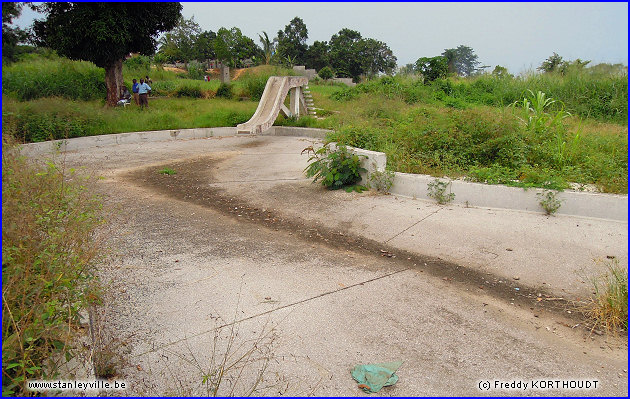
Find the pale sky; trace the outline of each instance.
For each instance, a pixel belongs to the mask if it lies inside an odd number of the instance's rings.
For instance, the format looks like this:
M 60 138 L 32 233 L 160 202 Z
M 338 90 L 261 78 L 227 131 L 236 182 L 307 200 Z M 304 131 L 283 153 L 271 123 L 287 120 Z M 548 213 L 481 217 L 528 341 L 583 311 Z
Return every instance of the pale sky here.
M 419 57 L 440 55 L 446 48 L 454 48 L 461 44 L 472 47 L 483 65 L 503 65 L 513 73 L 536 68 L 555 51 L 565 59 L 591 60 L 593 65 L 600 62 L 628 64 L 628 3 L 382 3 L 378 2 L 332 3 L 302 3 L 298 2 L 276 3 L 183 2 L 183 14 L 187 18 L 193 17 L 203 30 L 217 31 L 220 27 L 239 27 L 244 34 L 258 42 L 258 34 L 265 30 L 272 38 L 297 15 L 305 21 L 309 35 L 308 44 L 316 40 L 327 41 L 343 27 L 359 31 L 362 35 L 385 42 L 392 50 L 400 65 L 415 62 Z M 33 13 L 25 9 L 17 25 L 25 26 L 32 22 Z

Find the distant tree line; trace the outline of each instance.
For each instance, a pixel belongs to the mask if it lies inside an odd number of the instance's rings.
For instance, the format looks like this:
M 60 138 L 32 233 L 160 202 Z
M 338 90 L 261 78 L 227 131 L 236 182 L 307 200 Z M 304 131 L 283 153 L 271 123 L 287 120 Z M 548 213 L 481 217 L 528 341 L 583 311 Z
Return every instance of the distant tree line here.
M 157 63 L 217 60 L 232 67 L 242 67 L 248 59 L 252 65 L 271 64 L 288 66 L 302 65 L 316 70 L 324 80 L 333 77 L 348 77 L 357 82 L 361 78 L 393 73 L 397 66 L 397 59 L 386 43 L 375 39 L 363 37 L 360 32 L 345 28 L 332 35 L 329 41 L 316 41 L 311 45 L 307 44 L 308 30 L 303 20 L 296 16 L 272 38 L 265 31 L 258 35 L 259 44 L 242 33 L 238 27 L 204 31 L 193 18 L 187 19 L 181 16 L 181 3 L 71 3 L 67 2 L 23 3 L 3 3 L 3 63 L 15 61 L 26 46 L 19 45 L 28 42 L 40 48 L 50 48 L 65 57 L 90 61 L 105 69 L 105 79 L 108 91 L 108 104 L 115 104 L 122 85 L 122 62 L 131 52 L 153 57 L 153 61 Z M 488 66 L 482 66 L 472 48 L 464 45 L 446 49 L 438 56 L 418 58 L 416 62 L 399 68 L 398 73 L 421 75 L 425 83 L 451 76 L 467 77 L 484 72 Z M 591 61 L 578 59 L 571 61 L 565 60 L 556 52 L 536 68 L 543 73 L 565 74 L 587 68 Z M 32 29 L 24 30 L 11 25 L 25 5 L 44 13 L 45 18 L 34 22 Z M 614 74 L 627 74 L 627 66 L 620 64 L 600 64 L 588 67 L 588 71 Z M 507 68 L 497 65 L 491 73 L 498 77 L 510 77 Z M 137 14 L 145 15 L 142 25 L 134 21 Z M 197 66 L 202 75 L 204 69 Z
M 395 70 L 397 60 L 390 48 L 383 42 L 369 38 L 363 38 L 360 32 L 348 29 L 342 29 L 331 37 L 330 41 L 316 41 L 310 46 L 306 43 L 308 36 L 308 30 L 303 20 L 298 17 L 293 18 L 283 30 L 279 30 L 272 40 L 266 32 L 259 35 L 260 47 L 250 38 L 242 34 L 239 28 L 220 28 L 216 33 L 212 31 L 202 31 L 193 18 L 187 19 L 182 17 L 175 28 L 163 35 L 159 42 L 159 49 L 155 57 L 156 62 L 178 62 L 187 63 L 193 60 L 203 60 L 216 59 L 232 67 L 242 67 L 244 60 L 249 59 L 255 64 L 273 64 L 289 66 L 302 65 L 317 70 L 327 67 L 338 77 L 349 77 L 357 80 L 362 76 L 374 76 L 380 73 L 392 74 Z

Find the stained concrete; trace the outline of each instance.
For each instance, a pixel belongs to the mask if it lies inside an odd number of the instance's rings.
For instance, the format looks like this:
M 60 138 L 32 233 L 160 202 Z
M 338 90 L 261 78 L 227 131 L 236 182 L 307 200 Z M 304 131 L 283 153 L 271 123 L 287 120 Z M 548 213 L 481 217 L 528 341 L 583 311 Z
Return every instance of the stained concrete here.
M 273 211 L 275 215 L 308 226 L 322 226 L 347 235 L 356 235 L 422 256 L 437 257 L 487 274 L 489 281 L 507 279 L 527 287 L 548 286 L 545 292 L 576 298 L 589 294 L 578 274 L 595 275 L 603 269 L 594 260 L 614 256 L 627 266 L 627 223 L 566 216 L 546 217 L 536 213 L 439 205 L 429 201 L 364 193 L 329 192 L 303 178 L 307 157 L 299 154 L 313 139 L 286 137 L 218 137 L 214 138 L 126 144 L 69 151 L 60 160 L 87 173 L 103 177 L 97 182 L 109 208 L 116 210 L 111 232 L 114 257 L 100 272 L 110 294 L 101 312 L 105 330 L 118 337 L 128 362 L 118 369 L 132 387 L 128 394 L 203 394 L 202 380 L 212 353 L 222 354 L 233 336 L 235 343 L 230 352 L 259 347 L 244 374 L 244 383 L 253 380 L 262 364 L 255 359 L 271 358 L 259 393 L 270 394 L 363 395 L 349 375 L 356 363 L 403 360 L 398 384 L 380 392 L 385 396 L 438 395 L 627 395 L 627 339 L 590 334 L 573 318 L 564 319 L 558 312 L 527 306 L 486 289 L 437 277 L 421 266 L 354 247 L 340 248 L 324 241 L 305 241 L 292 231 L 256 222 L 237 212 L 228 214 L 209 201 L 192 201 L 127 177 L 142 169 L 147 177 L 164 165 L 179 164 L 184 175 L 186 162 L 207 160 L 207 167 L 199 169 L 198 187 L 218 188 L 224 197 Z M 595 391 L 478 391 L 480 379 L 516 379 L 598 379 L 601 387 Z M 225 382 L 220 393 L 229 394 L 229 384 Z M 246 383 L 234 393 L 245 393 Z

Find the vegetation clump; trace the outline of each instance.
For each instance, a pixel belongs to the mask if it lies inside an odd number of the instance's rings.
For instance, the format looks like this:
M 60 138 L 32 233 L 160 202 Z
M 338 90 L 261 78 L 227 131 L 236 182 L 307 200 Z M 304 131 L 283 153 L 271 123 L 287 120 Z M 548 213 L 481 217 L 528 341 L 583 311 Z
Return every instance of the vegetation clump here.
M 446 204 L 454 200 L 456 194 L 447 191 L 451 185 L 451 181 L 443 181 L 439 179 L 435 179 L 427 185 L 427 192 L 429 197 L 433 198 L 441 205 Z
M 55 379 L 61 365 L 77 354 L 73 341 L 80 323 L 80 312 L 98 299 L 93 267 L 103 254 L 98 232 L 103 220 L 100 200 L 86 189 L 86 180 L 51 162 L 44 168 L 33 165 L 20 156 L 16 147 L 5 141 L 3 147 L 2 202 L 2 255 L 3 331 L 2 340 L 3 396 L 27 395 L 25 380 L 30 379 Z
M 602 328 L 606 330 L 614 332 L 620 330 L 628 331 L 628 274 L 627 269 L 619 265 L 619 262 L 615 257 L 606 264 L 607 271 L 600 276 L 592 280 L 594 291 L 594 295 L 586 307 L 586 314 L 590 316 L 594 323 L 593 328 Z
M 368 171 L 361 166 L 361 157 L 350 152 L 346 147 L 342 145 L 333 150 L 329 144 L 316 150 L 312 145 L 302 150 L 302 154 L 306 153 L 311 155 L 308 161 L 310 163 L 305 170 L 307 178 L 313 177 L 315 182 L 320 181 L 323 186 L 331 190 L 344 188 L 348 192 L 353 191 L 365 191 L 366 187 L 355 185 L 362 180 L 360 173 Z

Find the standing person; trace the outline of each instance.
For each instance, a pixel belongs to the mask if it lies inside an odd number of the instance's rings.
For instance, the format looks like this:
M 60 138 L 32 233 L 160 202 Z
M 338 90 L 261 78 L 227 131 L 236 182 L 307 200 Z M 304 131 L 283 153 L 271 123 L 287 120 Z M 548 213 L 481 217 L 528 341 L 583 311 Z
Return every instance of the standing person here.
M 139 99 L 139 103 L 142 108 L 147 107 L 148 107 L 148 93 L 151 89 L 151 88 L 141 77 L 140 82 L 138 89 Z
M 139 85 L 137 81 L 137 79 L 133 79 L 132 92 L 133 97 L 135 105 L 139 105 L 139 100 L 138 89 Z
M 153 83 L 151 79 L 150 79 L 148 75 L 146 75 L 145 78 L 145 83 L 150 84 L 152 84 Z

